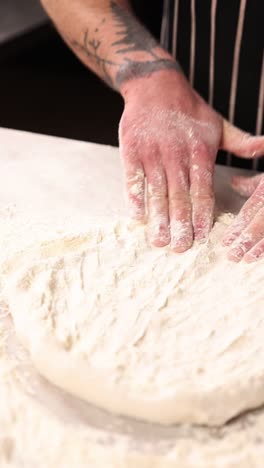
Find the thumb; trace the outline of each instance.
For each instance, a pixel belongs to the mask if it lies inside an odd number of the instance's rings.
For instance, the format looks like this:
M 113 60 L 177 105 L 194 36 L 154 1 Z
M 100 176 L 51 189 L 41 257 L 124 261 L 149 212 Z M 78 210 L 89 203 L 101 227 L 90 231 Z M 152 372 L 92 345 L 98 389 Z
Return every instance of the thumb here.
M 264 136 L 254 136 L 241 130 L 234 126 L 230 123 L 224 119 L 223 124 L 223 133 L 222 137 L 221 148 L 229 152 L 241 157 L 246 158 L 256 158 L 264 155 Z
M 263 174 L 262 174 L 252 177 L 236 176 L 232 177 L 231 182 L 231 184 L 232 188 L 242 196 L 247 198 L 251 196 L 254 192 L 259 184 L 261 179 L 263 178 Z

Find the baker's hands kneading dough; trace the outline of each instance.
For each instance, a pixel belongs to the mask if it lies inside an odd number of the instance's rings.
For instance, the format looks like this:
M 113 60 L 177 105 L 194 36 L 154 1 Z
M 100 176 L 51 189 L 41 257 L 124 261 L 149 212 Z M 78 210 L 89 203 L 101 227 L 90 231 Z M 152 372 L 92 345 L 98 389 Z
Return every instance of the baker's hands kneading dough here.
M 213 172 L 217 153 L 220 147 L 239 156 L 252 158 L 264 154 L 264 138 L 251 136 L 229 124 L 207 104 L 192 88 L 184 76 L 178 63 L 155 39 L 138 20 L 133 13 L 130 1 L 87 0 L 77 2 L 40 0 L 67 43 L 83 63 L 87 66 L 124 97 L 125 107 L 120 126 L 120 142 L 121 154 L 124 165 L 128 197 L 133 217 L 140 220 L 147 220 L 150 241 L 156 246 L 171 245 L 172 251 L 183 252 L 190 248 L 194 240 L 202 241 L 207 238 L 213 223 L 214 201 Z M 249 203 L 257 203 L 253 210 L 258 211 L 259 203 L 258 194 Z M 243 230 L 251 219 L 248 214 L 243 225 Z M 254 243 L 261 237 L 259 233 L 253 235 Z
M 213 172 L 217 153 L 220 147 L 242 157 L 257 157 L 264 153 L 264 138 L 252 136 L 232 126 L 211 108 L 191 87 L 183 75 L 174 71 L 167 70 L 156 73 L 150 77 L 143 77 L 126 82 L 121 90 L 125 103 L 125 107 L 120 126 L 120 145 L 125 174 L 128 197 L 132 217 L 141 220 L 147 216 L 149 238 L 153 245 L 162 247 L 171 243 L 171 248 L 177 252 L 183 252 L 190 248 L 195 240 L 202 241 L 206 239 L 213 223 L 214 201 Z
M 231 246 L 228 255 L 231 260 L 238 262 L 243 258 L 248 262 L 253 262 L 261 258 L 264 258 L 264 175 L 262 174 L 250 178 L 246 177 L 233 177 L 232 182 L 233 187 L 241 196 L 250 197 L 243 207 L 236 219 L 226 234 L 224 241 L 224 245 Z

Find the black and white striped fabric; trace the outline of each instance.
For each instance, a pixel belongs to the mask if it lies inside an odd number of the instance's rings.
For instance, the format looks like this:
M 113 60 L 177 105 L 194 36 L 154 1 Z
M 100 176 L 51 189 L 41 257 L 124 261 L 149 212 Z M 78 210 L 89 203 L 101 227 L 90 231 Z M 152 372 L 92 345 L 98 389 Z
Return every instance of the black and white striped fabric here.
M 264 0 L 164 0 L 164 9 L 161 33 L 161 42 L 164 47 L 171 52 L 181 65 L 190 82 L 199 93 L 216 109 L 230 121 L 248 132 L 259 134 L 264 133 L 263 117 L 264 101 Z M 264 171 L 264 159 L 252 162 L 239 160 L 229 155 L 220 154 L 218 162 L 230 165 L 256 169 Z

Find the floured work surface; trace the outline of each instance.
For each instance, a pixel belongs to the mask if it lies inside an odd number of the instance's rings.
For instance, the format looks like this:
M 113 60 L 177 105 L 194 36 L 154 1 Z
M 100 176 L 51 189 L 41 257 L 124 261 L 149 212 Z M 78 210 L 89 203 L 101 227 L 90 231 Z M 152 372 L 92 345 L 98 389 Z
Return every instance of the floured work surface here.
M 87 404 L 87 417 L 79 418 L 78 411 L 70 411 L 71 403 L 60 394 L 44 388 L 46 384 L 41 384 L 41 389 L 34 387 L 34 381 L 26 364 L 21 363 L 17 366 L 18 355 L 10 347 L 10 335 L 3 333 L 3 351 L 1 355 L 0 368 L 4 384 L 1 388 L 3 395 L 2 401 L 9 402 L 1 407 L 0 420 L 4 436 L 1 457 L 11 457 L 14 466 L 100 466 L 104 467 L 117 466 L 127 467 L 134 466 L 152 467 L 157 466 L 205 467 L 232 466 L 261 466 L 263 456 L 261 440 L 263 431 L 261 411 L 253 412 L 246 416 L 242 416 L 220 429 L 191 429 L 186 426 L 171 428 L 152 427 L 139 423 L 132 423 L 94 409 L 90 412 Z M 112 187 L 106 187 L 111 192 L 120 194 L 120 171 L 115 150 L 76 143 L 34 136 L 37 150 L 31 142 L 31 155 L 27 153 L 22 169 L 22 157 L 18 160 L 15 156 L 15 146 L 13 137 L 9 149 L 11 154 L 4 168 L 10 175 L 10 164 L 18 172 L 20 168 L 27 173 L 20 177 L 15 196 L 8 198 L 12 200 L 17 196 L 16 206 L 10 206 L 8 210 L 3 209 L 2 217 L 3 235 L 3 261 L 16 251 L 24 248 L 44 239 L 59 237 L 66 231 L 87 231 L 89 222 L 85 218 L 86 209 L 93 216 L 92 197 L 100 184 L 93 188 L 91 183 L 94 173 L 98 170 L 97 178 L 113 175 Z M 101 216 L 114 212 L 113 207 L 104 207 L 104 196 L 101 192 L 98 196 L 98 212 Z M 120 200 L 115 200 L 116 215 L 122 215 L 124 210 Z M 18 134 L 16 142 L 21 154 L 21 141 L 31 137 Z M 41 447 L 42 459 L 37 461 L 33 445 Z M 31 190 L 34 197 L 31 202 L 30 191 L 26 183 L 29 176 L 33 176 Z M 37 212 L 46 196 L 46 209 L 41 213 Z M 68 199 L 63 201 L 64 183 L 68 189 Z M 9 191 L 18 184 L 9 177 Z M 101 174 L 98 166 L 98 155 L 102 159 Z M 74 191 L 78 173 L 78 192 Z M 5 335 L 8 335 L 9 346 L 5 345 Z M 27 431 L 19 430 L 20 424 L 27 428 Z M 48 154 L 44 166 L 41 158 Z M 39 196 L 33 191 L 38 185 Z M 41 178 L 33 171 L 38 168 Z M 51 403 L 52 397 L 57 402 L 55 406 Z M 48 186 L 48 193 L 40 189 Z M 58 406 L 63 407 L 64 411 L 58 411 Z M 54 200 L 58 201 L 58 206 L 54 207 Z M 224 188 L 223 192 L 227 197 L 227 192 Z M 20 414 L 19 419 L 13 415 Z M 41 404 L 33 399 L 41 400 Z M 109 203 L 109 196 L 105 200 Z
M 224 424 L 242 412 L 264 404 L 264 320 L 261 313 L 264 301 L 263 278 L 263 261 L 256 263 L 230 263 L 226 257 L 226 250 L 221 244 L 221 240 L 232 219 L 229 214 L 218 217 L 207 244 L 194 244 L 193 248 L 181 255 L 174 254 L 169 247 L 161 249 L 149 247 L 145 225 L 135 225 L 125 218 L 91 218 L 85 232 L 77 236 L 63 236 L 54 241 L 41 243 L 18 254 L 5 265 L 3 294 L 12 315 L 18 337 L 29 352 L 36 369 L 52 383 L 91 403 L 117 414 L 161 424 L 196 424 L 212 426 Z

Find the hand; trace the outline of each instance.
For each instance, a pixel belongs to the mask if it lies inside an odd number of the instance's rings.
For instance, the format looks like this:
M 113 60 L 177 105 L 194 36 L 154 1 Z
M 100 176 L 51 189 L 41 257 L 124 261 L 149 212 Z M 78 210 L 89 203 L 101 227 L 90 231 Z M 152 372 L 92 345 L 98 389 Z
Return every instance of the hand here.
M 239 262 L 243 257 L 246 262 L 253 262 L 260 258 L 264 258 L 264 174 L 261 174 L 251 178 L 243 177 L 232 177 L 232 186 L 239 194 L 246 197 L 250 197 L 243 207 L 236 219 L 227 232 L 224 238 L 224 245 L 231 246 L 228 256 L 231 261 Z
M 174 71 L 164 70 L 147 77 L 143 77 L 128 81 L 121 91 L 125 101 L 125 108 L 120 124 L 120 150 L 124 167 L 129 204 L 133 218 L 143 220 L 147 217 L 149 237 L 152 244 L 161 247 L 171 243 L 171 248 L 177 252 L 182 252 L 191 247 L 194 239 L 201 241 L 206 239 L 213 223 L 214 201 L 213 176 L 216 157 L 218 149 L 222 148 L 243 157 L 257 157 L 264 152 L 264 138 L 251 136 L 228 123 L 210 107 L 201 98 L 191 87 L 183 75 Z

